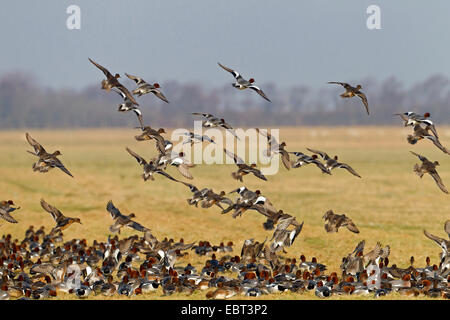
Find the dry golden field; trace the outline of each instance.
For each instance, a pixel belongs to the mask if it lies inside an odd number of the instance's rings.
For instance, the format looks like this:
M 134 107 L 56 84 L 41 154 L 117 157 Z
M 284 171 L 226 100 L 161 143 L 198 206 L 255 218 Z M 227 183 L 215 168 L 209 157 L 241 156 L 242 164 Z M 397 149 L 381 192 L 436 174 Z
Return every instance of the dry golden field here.
M 253 190 L 260 189 L 276 207 L 296 217 L 299 222 L 304 221 L 303 229 L 293 246 L 287 249 L 289 257 L 298 257 L 303 253 L 309 260 L 314 256 L 328 267 L 328 271 L 338 271 L 342 257 L 351 252 L 359 241 L 366 239 L 366 248 L 370 250 L 378 241 L 391 247 L 390 261 L 401 267 L 408 267 L 410 256 L 414 255 L 417 267 L 424 265 L 426 256 L 430 256 L 432 263 L 437 263 L 440 250 L 437 245 L 423 235 L 423 228 L 443 238 L 443 222 L 450 218 L 450 196 L 440 191 L 430 176 L 424 176 L 422 180 L 412 172 L 413 165 L 419 161 L 409 150 L 422 154 L 432 160 L 438 160 L 441 165 L 438 170 L 445 184 L 450 188 L 450 157 L 434 147 L 430 141 L 420 141 L 415 145 L 409 145 L 405 139 L 411 128 L 396 127 L 324 127 L 280 128 L 280 140 L 287 143 L 286 150 L 307 152 L 308 147 L 339 155 L 339 160 L 350 164 L 363 178 L 358 178 L 341 169 L 334 170 L 332 176 L 324 175 L 313 165 L 288 171 L 283 166 L 277 175 L 269 176 L 267 183 L 252 176 L 244 176 L 244 185 Z M 1 222 L 0 234 L 10 234 L 21 239 L 29 225 L 44 226 L 48 232 L 53 225 L 52 217 L 41 208 L 39 201 L 43 198 L 60 209 L 67 216 L 81 218 L 83 225 L 75 224 L 64 232 L 65 239 L 82 238 L 106 241 L 112 220 L 105 208 L 108 200 L 112 199 L 115 205 L 124 213 L 135 212 L 137 221 L 149 228 L 158 239 L 166 237 L 178 240 L 182 237 L 187 243 L 206 239 L 214 245 L 222 241 L 233 241 L 235 245 L 234 253 L 239 254 L 244 240 L 251 238 L 262 241 L 273 233 L 263 230 L 264 217 L 253 210 L 234 220 L 230 214 L 221 215 L 218 208 L 203 209 L 189 206 L 185 201 L 191 194 L 188 188 L 158 175 L 155 181 L 143 182 L 139 165 L 125 150 L 126 146 L 148 158 L 156 154 L 154 142 L 139 142 L 134 139 L 136 129 L 57 130 L 53 131 L 29 130 L 0 132 L 0 199 L 13 199 L 22 208 L 13 215 L 20 222 L 15 225 Z M 235 170 L 235 165 L 199 165 L 191 169 L 194 179 L 190 182 L 199 187 L 211 187 L 217 192 L 223 190 L 229 192 L 243 184 L 231 178 L 230 173 Z M 44 174 L 33 172 L 31 166 L 35 158 L 25 151 L 31 149 L 24 137 L 27 131 L 51 153 L 58 148 L 63 154 L 59 157 L 76 178 L 70 177 L 56 169 Z M 325 233 L 322 215 L 329 209 L 349 215 L 360 229 L 359 235 L 343 229 L 333 234 Z M 179 294 L 164 298 L 160 289 L 157 293 L 134 298 L 205 299 L 205 291 L 189 296 Z M 301 295 L 284 293 L 260 298 L 293 299 L 315 299 L 314 292 Z M 198 268 L 206 260 L 190 251 L 189 257 L 176 261 L 181 264 L 194 263 Z M 450 128 L 437 127 L 442 144 L 450 147 Z M 175 168 L 167 168 L 170 174 L 185 181 Z M 134 234 L 132 229 L 123 230 L 121 237 Z M 387 299 L 404 297 L 392 294 Z M 354 296 L 336 298 L 350 299 Z

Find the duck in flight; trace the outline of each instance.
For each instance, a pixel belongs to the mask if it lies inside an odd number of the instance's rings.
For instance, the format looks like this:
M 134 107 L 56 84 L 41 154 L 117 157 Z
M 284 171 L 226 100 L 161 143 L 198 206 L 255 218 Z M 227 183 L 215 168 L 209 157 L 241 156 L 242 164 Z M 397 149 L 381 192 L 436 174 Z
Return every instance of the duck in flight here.
M 109 91 L 114 87 L 118 88 L 119 90 L 123 92 L 132 103 L 136 105 L 139 105 L 134 98 L 127 88 L 118 81 L 118 78 L 120 78 L 120 74 L 115 74 L 114 76 L 104 67 L 92 60 L 92 59 L 88 58 L 91 63 L 93 64 L 105 74 L 106 78 L 106 79 L 102 80 L 101 85 L 102 83 L 102 89 Z
M 438 161 L 431 162 L 425 157 L 421 155 L 414 152 L 410 151 L 413 155 L 417 156 L 422 163 L 421 165 L 417 164 L 415 164 L 413 169 L 416 174 L 421 178 L 422 178 L 425 173 L 428 173 L 433 178 L 437 185 L 441 190 L 443 192 L 447 194 L 448 194 L 448 191 L 444 185 L 436 169 L 436 166 L 440 166 Z
M 232 84 L 233 87 L 240 90 L 249 89 L 251 89 L 255 91 L 266 100 L 270 102 L 271 102 L 267 96 L 265 94 L 260 88 L 253 84 L 255 79 L 251 78 L 248 80 L 244 79 L 238 72 L 219 63 L 217 64 L 225 70 L 231 73 L 236 80 L 236 82 Z
M 347 83 L 339 82 L 327 82 L 330 84 L 337 84 L 343 86 L 346 90 L 347 91 L 339 95 L 343 98 L 349 98 L 354 97 L 356 96 L 360 98 L 364 105 L 366 109 L 368 116 L 369 114 L 369 108 L 367 99 L 366 95 L 362 92 L 361 93 L 362 86 L 358 84 L 355 88 Z
M 144 95 L 150 93 L 152 93 L 157 97 L 163 101 L 167 103 L 170 103 L 160 90 L 160 86 L 158 83 L 150 84 L 144 81 L 142 78 L 138 77 L 125 73 L 126 76 L 132 80 L 138 85 L 137 89 L 133 90 L 132 93 L 139 96 Z
M 29 144 L 34 148 L 34 152 L 26 150 L 39 158 L 37 162 L 32 165 L 33 171 L 38 171 L 44 173 L 48 171 L 53 168 L 58 168 L 70 176 L 73 177 L 73 176 L 57 157 L 62 154 L 58 150 L 52 153 L 48 153 L 42 146 L 27 133 L 26 134 L 26 138 Z
M 313 153 L 318 154 L 325 162 L 325 168 L 329 171 L 330 171 L 336 168 L 341 168 L 345 169 L 351 173 L 352 174 L 360 178 L 362 177 L 351 167 L 347 164 L 338 162 L 338 157 L 336 156 L 332 159 L 327 153 L 320 151 L 308 148 L 306 149 Z

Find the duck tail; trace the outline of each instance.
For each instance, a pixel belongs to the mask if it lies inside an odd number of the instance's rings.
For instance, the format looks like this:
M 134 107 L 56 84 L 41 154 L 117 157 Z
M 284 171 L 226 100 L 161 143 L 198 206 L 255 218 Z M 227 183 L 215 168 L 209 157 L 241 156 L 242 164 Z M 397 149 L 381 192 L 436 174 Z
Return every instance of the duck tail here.
M 232 172 L 231 174 L 233 178 L 240 181 L 241 182 L 243 182 L 242 176 L 240 175 L 236 172 Z
M 421 178 L 422 178 L 423 174 L 423 173 L 420 169 L 419 165 L 417 164 L 415 164 L 413 169 L 416 174 Z

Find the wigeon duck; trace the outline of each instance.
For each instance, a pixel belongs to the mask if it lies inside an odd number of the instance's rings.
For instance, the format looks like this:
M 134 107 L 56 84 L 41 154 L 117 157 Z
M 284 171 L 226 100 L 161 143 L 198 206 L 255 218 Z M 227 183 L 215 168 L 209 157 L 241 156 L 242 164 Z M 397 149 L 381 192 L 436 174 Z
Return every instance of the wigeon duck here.
M 422 178 L 425 173 L 427 173 L 433 178 L 437 185 L 441 190 L 443 192 L 447 194 L 448 194 L 448 191 L 444 185 L 436 169 L 436 166 L 440 166 L 438 161 L 431 162 L 425 157 L 421 155 L 414 152 L 410 151 L 411 153 L 419 158 L 422 163 L 421 165 L 417 164 L 414 165 L 413 171 L 421 178 Z
M 110 213 L 111 217 L 114 221 L 114 224 L 110 226 L 109 230 L 114 233 L 117 232 L 120 234 L 120 230 L 125 226 L 133 229 L 137 231 L 144 232 L 150 231 L 149 229 L 136 222 L 131 219 L 135 217 L 134 213 L 127 215 L 123 215 L 120 210 L 116 208 L 111 200 L 107 202 L 106 210 Z
M 136 159 L 136 161 L 140 164 L 143 169 L 143 172 L 142 177 L 144 181 L 150 180 L 154 180 L 154 178 L 153 174 L 157 173 L 164 176 L 169 179 L 173 181 L 178 182 L 179 181 L 168 174 L 164 171 L 158 168 L 158 163 L 157 165 L 156 160 L 151 160 L 148 162 L 142 157 L 127 147 L 126 148 L 127 152 Z
M 324 215 L 322 218 L 325 220 L 325 229 L 328 233 L 337 232 L 340 227 L 347 227 L 348 230 L 354 233 L 359 233 L 357 226 L 353 223 L 352 219 L 351 219 L 344 214 L 340 215 L 339 214 L 335 214 L 332 210 L 328 210 Z
M 230 125 L 222 118 L 220 119 L 211 114 L 194 112 L 193 115 L 198 115 L 203 117 L 207 120 L 202 120 L 202 126 L 208 128 L 221 127 L 225 129 L 230 132 L 233 136 L 240 140 L 236 133 L 231 125 Z
M 157 130 L 154 129 L 149 126 L 144 126 L 146 127 L 141 128 L 142 132 L 140 135 L 135 136 L 136 141 L 143 141 L 150 140 L 154 139 L 156 142 L 156 147 L 159 153 L 165 154 L 167 150 L 167 145 L 164 138 L 161 134 L 166 132 L 164 128 L 160 128 Z
M 343 98 L 350 98 L 356 96 L 360 98 L 364 105 L 366 109 L 368 116 L 369 114 L 369 108 L 367 99 L 366 95 L 362 92 L 361 93 L 362 86 L 358 84 L 355 88 L 347 83 L 339 82 L 327 82 L 330 84 L 337 84 L 343 86 L 346 90 L 346 92 L 340 95 Z
M 224 288 L 219 288 L 213 291 L 211 291 L 206 294 L 206 298 L 209 299 L 218 299 L 222 300 L 224 299 L 228 299 L 234 296 L 239 293 L 240 293 L 241 289 L 238 287 L 231 288 L 227 288 L 223 287 Z
M 256 168 L 256 164 L 254 162 L 250 165 L 245 164 L 245 162 L 238 156 L 224 148 L 224 152 L 230 157 L 233 159 L 238 168 L 238 171 L 234 172 L 231 174 L 233 178 L 239 181 L 243 182 L 243 176 L 248 174 L 251 173 L 255 176 L 262 180 L 267 181 L 267 178 L 262 174 L 260 170 Z
M 409 111 L 404 113 L 399 114 L 399 113 L 393 114 L 395 115 L 399 115 L 404 122 L 404 126 L 415 126 L 418 124 L 422 123 L 430 127 L 428 128 L 432 131 L 436 138 L 438 138 L 438 135 L 433 122 L 428 118 L 432 115 L 428 112 L 421 115 L 420 115 L 414 112 Z
M 1 218 L 10 223 L 18 223 L 18 221 L 13 218 L 10 214 L 12 212 L 18 209 L 20 209 L 20 207 L 12 207 L 13 204 L 14 206 L 14 202 L 12 200 L 8 200 L 6 201 L 1 201 L 0 204 L 0 218 Z
M 435 136 L 429 133 L 430 127 L 431 126 L 422 127 L 420 123 L 416 124 L 413 128 L 413 134 L 408 135 L 407 138 L 408 143 L 412 144 L 416 144 L 419 140 L 426 138 L 432 141 L 434 145 L 438 148 L 443 152 L 450 155 L 450 151 L 440 143 L 439 139 Z
M 254 260 L 258 257 L 259 257 L 263 250 L 266 240 L 265 241 L 261 243 L 252 239 L 248 239 L 244 241 L 241 251 L 240 258 L 244 261 L 249 261 Z
M 73 176 L 57 157 L 62 154 L 58 150 L 52 153 L 48 153 L 42 146 L 27 133 L 26 132 L 26 137 L 29 144 L 34 148 L 34 152 L 26 151 L 40 158 L 37 162 L 32 165 L 33 171 L 38 171 L 43 173 L 47 172 L 53 168 L 58 168 L 70 176 L 73 177 Z
M 319 281 L 317 284 L 315 291 L 315 295 L 320 298 L 325 298 L 330 297 L 332 293 L 329 287 L 325 286 L 324 286 L 322 281 Z
M 144 81 L 142 78 L 138 77 L 125 73 L 126 76 L 135 82 L 138 86 L 138 88 L 132 91 L 132 93 L 139 96 L 144 95 L 150 93 L 152 93 L 164 102 L 169 103 L 169 102 L 159 89 L 160 87 L 159 83 L 150 84 Z
M 264 152 L 267 156 L 271 158 L 275 154 L 280 154 L 282 162 L 286 169 L 290 170 L 291 164 L 289 154 L 284 148 L 286 145 L 285 141 L 280 144 L 279 144 L 275 137 L 274 137 L 266 130 L 261 130 L 257 128 L 256 127 L 256 131 L 261 134 L 265 137 L 267 138 L 267 140 L 269 148 Z
M 123 101 L 118 107 L 118 111 L 120 112 L 124 112 L 133 111 L 136 115 L 141 126 L 141 128 L 144 128 L 142 113 L 131 101 L 123 92 L 114 88 L 112 88 L 112 90 L 119 94 L 122 97 Z
M 291 167 L 293 168 L 297 168 L 313 163 L 320 169 L 322 173 L 330 174 L 331 176 L 331 172 L 325 167 L 323 163 L 318 160 L 318 157 L 315 153 L 311 156 L 305 154 L 301 152 L 288 152 L 297 156 L 297 160 L 293 161 L 291 161 Z
M 190 143 L 192 147 L 193 143 L 197 143 L 207 141 L 214 144 L 216 142 L 206 135 L 202 135 L 196 134 L 192 132 L 187 132 L 182 135 L 189 137 L 182 143 L 185 144 Z
M 78 223 L 81 224 L 81 220 L 78 218 L 73 218 L 64 216 L 60 210 L 59 210 L 55 207 L 49 204 L 43 199 L 41 199 L 40 203 L 42 208 L 46 211 L 51 214 L 52 218 L 56 221 L 56 225 L 50 233 L 52 233 L 58 230 L 63 230 L 67 228 L 74 223 Z
M 186 179 L 193 179 L 193 176 L 188 169 L 196 166 L 184 157 L 185 156 L 183 152 L 178 153 L 171 151 L 167 151 L 164 153 L 159 155 L 157 161 L 158 167 L 163 170 L 169 165 L 174 166 L 178 169 L 179 173 L 183 175 Z
M 285 247 L 289 247 L 292 245 L 296 238 L 300 233 L 302 229 L 304 223 L 299 224 L 294 217 L 285 218 L 280 220 L 277 225 L 270 241 L 274 240 L 271 244 L 272 249 L 276 252 L 280 250 L 284 250 Z M 294 229 L 288 230 L 289 225 L 294 225 Z
M 101 85 L 102 83 L 102 89 L 109 91 L 114 87 L 118 88 L 119 90 L 123 92 L 132 103 L 136 105 L 139 105 L 131 94 L 126 87 L 121 84 L 118 80 L 119 77 L 120 79 L 120 74 L 115 74 L 114 76 L 104 67 L 92 60 L 92 59 L 88 58 L 90 62 L 96 66 L 98 68 L 105 74 L 106 78 L 106 79 L 102 80 Z
M 326 163 L 325 162 L 325 167 L 330 171 L 336 168 L 341 168 L 345 169 L 351 173 L 352 174 L 360 178 L 362 177 L 351 167 L 347 164 L 338 162 L 338 156 L 334 156 L 334 158 L 331 158 L 327 153 L 320 151 L 307 148 L 312 153 L 320 155 L 320 156 Z
M 236 80 L 236 82 L 232 84 L 233 87 L 240 90 L 249 89 L 251 89 L 255 91 L 266 100 L 270 102 L 271 102 L 269 99 L 261 89 L 253 84 L 255 79 L 251 78 L 248 80 L 244 79 L 238 72 L 230 68 L 226 67 L 218 62 L 218 65 L 224 69 L 225 70 L 231 73 Z

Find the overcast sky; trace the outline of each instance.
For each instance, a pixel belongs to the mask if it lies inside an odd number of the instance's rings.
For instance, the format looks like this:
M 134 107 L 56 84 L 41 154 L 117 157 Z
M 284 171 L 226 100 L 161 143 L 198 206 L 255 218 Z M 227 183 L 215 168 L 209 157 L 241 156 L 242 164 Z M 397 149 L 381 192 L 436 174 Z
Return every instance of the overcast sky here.
M 88 56 L 108 68 L 112 72 L 137 74 L 149 80 L 163 82 L 168 80 L 197 81 L 204 85 L 220 86 L 234 79 L 216 65 L 218 61 L 239 71 L 247 78 L 254 77 L 257 83 L 276 82 L 280 85 L 306 84 L 318 88 L 328 81 L 348 81 L 370 77 L 382 80 L 394 75 L 407 85 L 423 80 L 432 74 L 441 73 L 450 77 L 450 0 L 420 1 L 375 1 L 353 0 L 304 1 L 294 0 L 267 1 L 259 0 L 244 1 L 182 0 L 124 0 L 82 1 L 42 0 L 38 1 L 4 0 L 0 12 L 1 56 L 0 75 L 12 70 L 20 70 L 30 72 L 45 85 L 53 87 L 83 87 L 101 80 L 103 75 L 87 61 Z M 81 30 L 68 30 L 66 26 L 66 8 L 73 3 L 81 8 Z M 381 30 L 369 30 L 366 25 L 368 5 L 377 4 L 381 9 Z

